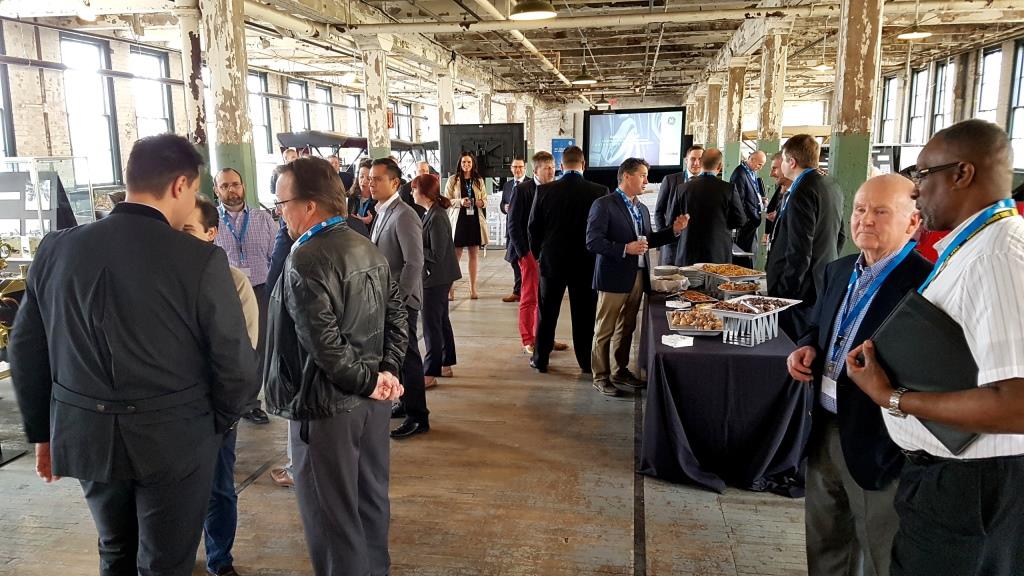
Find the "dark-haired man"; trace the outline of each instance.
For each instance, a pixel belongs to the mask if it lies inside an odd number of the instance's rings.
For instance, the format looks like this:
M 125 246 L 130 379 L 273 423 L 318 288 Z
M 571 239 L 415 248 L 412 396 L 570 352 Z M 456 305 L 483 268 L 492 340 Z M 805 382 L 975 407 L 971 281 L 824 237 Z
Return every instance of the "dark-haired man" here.
M 218 213 L 224 228 L 213 241 L 227 253 L 229 264 L 245 274 L 253 288 L 259 305 L 260 334 L 257 352 L 261 358 L 264 347 L 266 327 L 267 303 L 272 286 L 266 284 L 278 228 L 271 215 L 263 210 L 247 206 L 245 200 L 245 188 L 240 173 L 232 168 L 222 168 L 215 177 L 215 189 L 219 202 Z M 253 406 L 242 416 L 255 424 L 268 424 L 269 420 L 258 399 L 254 399 Z
M 1010 198 L 1012 168 L 1010 139 L 1000 126 L 973 118 L 938 132 L 924 147 L 910 176 L 916 186 L 917 202 L 925 227 L 952 232 L 935 245 L 941 255 L 933 271 L 918 289 L 923 297 L 959 325 L 978 370 L 976 381 L 962 382 L 962 390 L 953 392 L 919 392 L 895 387 L 878 361 L 870 339 L 850 352 L 846 360 L 849 377 L 881 410 L 890 437 L 906 454 L 895 504 L 900 524 L 893 543 L 892 576 L 953 575 L 1016 576 L 1024 573 L 1024 501 L 1018 492 L 1024 480 L 1024 310 L 1024 223 Z M 980 435 L 962 451 L 954 455 L 920 421 L 931 420 Z M 935 382 L 921 384 L 928 389 L 942 388 Z M 927 349 L 922 347 L 921 362 L 928 362 Z
M 526 166 L 524 159 L 518 157 L 513 159 L 511 166 L 512 178 L 505 181 L 502 188 L 501 204 L 500 208 L 502 213 L 508 215 L 514 193 L 517 186 L 525 180 Z M 506 225 L 506 261 L 510 262 L 514 275 L 514 283 L 512 293 L 502 298 L 502 302 L 520 302 L 522 281 L 521 271 L 518 263 L 520 255 L 516 252 L 515 247 L 509 240 L 508 229 Z
M 808 318 L 824 280 L 825 266 L 837 258 L 846 238 L 842 223 L 843 201 L 841 192 L 833 180 L 818 173 L 820 146 L 813 136 L 801 134 L 788 139 L 782 149 L 783 154 L 781 168 L 783 175 L 792 180 L 786 200 L 778 209 L 775 221 L 775 238 L 767 262 L 767 289 L 770 296 L 802 300 L 802 304 L 782 312 L 779 321 L 780 327 L 794 342 L 801 337 L 808 324 Z
M 64 476 L 79 478 L 99 534 L 100 575 L 138 574 L 191 575 L 219 448 L 225 432 L 234 426 L 259 384 L 255 355 L 246 332 L 241 307 L 223 250 L 179 232 L 194 210 L 202 158 L 190 143 L 180 136 L 166 134 L 140 139 L 132 148 L 125 171 L 126 198 L 102 221 L 48 234 L 39 246 L 9 345 L 13 382 L 29 441 L 36 444 L 36 473 L 47 483 Z
M 294 244 L 272 296 L 269 317 L 270 332 L 266 370 L 266 397 L 270 411 L 289 420 L 289 438 L 293 456 L 295 489 L 314 574 L 388 574 L 390 561 L 388 550 L 389 505 L 388 494 L 389 462 L 387 433 L 389 404 L 404 392 L 395 375 L 406 352 L 406 315 L 386 259 L 365 237 L 349 228 L 343 217 L 347 209 L 339 180 L 326 162 L 309 157 L 278 168 L 277 204 Z
M 404 439 L 429 431 L 429 411 L 427 407 L 423 366 L 416 330 L 419 313 L 421 309 L 424 257 L 421 219 L 401 198 L 398 192 L 401 174 L 398 166 L 390 157 L 373 161 L 370 173 L 370 191 L 376 202 L 377 216 L 371 232 L 371 240 L 385 256 L 390 265 L 392 280 L 398 284 L 400 296 L 408 317 L 408 344 L 402 365 L 401 380 L 406 392 L 402 402 L 394 406 L 393 417 L 405 416 L 403 423 L 390 433 L 392 438 Z
M 681 173 L 671 174 L 662 179 L 659 189 L 654 216 L 654 226 L 658 229 L 663 229 L 671 223 L 671 212 L 676 205 L 679 191 L 682 186 L 692 178 L 697 176 L 702 172 L 701 161 L 704 150 L 701 145 L 691 145 L 686 151 L 684 156 L 685 168 Z M 678 253 L 684 238 L 685 233 L 674 243 L 670 243 L 660 248 L 660 262 L 664 265 L 675 265 Z
M 691 265 L 697 263 L 730 263 L 732 259 L 732 230 L 744 226 L 745 218 L 741 201 L 733 186 L 717 177 L 722 167 L 723 156 L 720 150 L 709 147 L 701 158 L 702 172 L 699 176 L 691 179 L 679 190 L 676 205 L 672 210 L 673 219 L 684 214 L 689 215 L 691 222 L 680 245 L 676 260 L 679 265 Z

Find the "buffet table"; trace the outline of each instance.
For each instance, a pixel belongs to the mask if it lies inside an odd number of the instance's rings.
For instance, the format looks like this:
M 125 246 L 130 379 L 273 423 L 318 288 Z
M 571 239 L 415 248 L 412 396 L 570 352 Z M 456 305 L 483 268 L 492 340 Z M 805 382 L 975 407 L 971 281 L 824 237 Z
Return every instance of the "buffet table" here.
M 654 294 L 646 302 L 640 361 L 646 363 L 648 386 L 644 421 L 640 473 L 673 482 L 694 483 L 722 493 L 727 484 L 751 490 L 770 491 L 796 497 L 803 495 L 803 474 L 800 466 L 810 429 L 812 395 L 808 386 L 792 380 L 786 371 L 786 357 L 796 346 L 783 334 L 756 347 L 748 348 L 723 343 L 720 335 L 695 337 L 693 347 L 674 348 L 661 344 L 661 335 L 670 333 L 666 316 L 665 296 Z

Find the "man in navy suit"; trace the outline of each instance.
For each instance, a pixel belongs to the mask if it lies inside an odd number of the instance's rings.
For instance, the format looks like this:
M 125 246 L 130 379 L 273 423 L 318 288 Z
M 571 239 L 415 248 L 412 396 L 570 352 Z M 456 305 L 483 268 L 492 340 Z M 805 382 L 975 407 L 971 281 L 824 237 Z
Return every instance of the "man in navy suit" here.
M 682 172 L 664 177 L 660 185 L 654 216 L 654 226 L 659 229 L 669 227 L 670 213 L 676 205 L 679 191 L 685 183 L 702 172 L 701 160 L 704 150 L 701 145 L 692 145 L 685 151 L 685 168 Z M 680 242 L 671 242 L 660 249 L 660 261 L 662 265 L 674 265 L 676 261 Z
M 525 180 L 526 167 L 524 159 L 518 157 L 513 159 L 511 166 L 513 178 L 506 181 L 503 186 L 500 209 L 502 213 L 508 215 L 516 187 Z M 507 225 L 506 227 L 506 254 L 505 258 L 511 265 L 514 275 L 514 286 L 512 294 L 504 297 L 502 302 L 518 302 L 521 296 L 522 278 L 519 263 L 519 255 L 516 250 L 515 246 L 510 240 Z
M 765 164 L 767 157 L 763 151 L 758 150 L 750 154 L 747 159 L 735 168 L 730 178 L 730 183 L 741 201 L 746 218 L 746 223 L 738 229 L 735 242 L 738 247 L 745 252 L 752 253 L 755 257 L 743 257 L 735 259 L 737 264 L 751 268 L 758 249 L 757 233 L 762 221 L 762 213 L 764 208 L 765 190 L 764 183 L 757 173 Z
M 595 332 L 591 354 L 594 387 L 607 396 L 618 396 L 616 384 L 630 388 L 641 388 L 646 384 L 628 369 L 630 347 L 643 294 L 650 289 L 648 270 L 651 264 L 647 249 L 674 242 L 688 222 L 688 215 L 679 215 L 671 227 L 652 232 L 649 209 L 637 198 L 647 185 L 649 165 L 644 159 L 629 158 L 620 165 L 618 172 L 619 185 L 614 193 L 596 200 L 590 210 L 587 226 L 587 249 L 597 255 L 592 287 L 598 291 L 598 299 Z M 612 353 L 613 367 L 608 360 L 611 340 L 617 342 Z
M 855 195 L 851 224 L 852 239 L 862 253 L 841 258 L 827 265 L 814 314 L 798 348 L 788 359 L 789 372 L 796 380 L 813 383 L 815 403 L 806 477 L 806 545 L 809 573 L 819 575 L 888 575 L 893 538 L 899 525 L 894 499 L 904 458 L 898 446 L 890 439 L 878 406 L 849 379 L 845 364 L 846 354 L 872 335 L 907 292 L 916 289 L 928 275 L 933 265 L 912 250 L 911 238 L 921 222 L 914 201 L 914 183 L 897 174 L 874 177 L 866 182 Z

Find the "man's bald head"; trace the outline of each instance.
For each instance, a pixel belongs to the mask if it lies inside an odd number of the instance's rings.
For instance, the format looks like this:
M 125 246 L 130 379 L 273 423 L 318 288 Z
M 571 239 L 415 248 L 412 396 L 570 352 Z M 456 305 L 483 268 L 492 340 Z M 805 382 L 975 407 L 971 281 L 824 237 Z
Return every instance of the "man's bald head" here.
M 713 148 L 709 148 L 704 151 L 701 160 L 702 169 L 706 172 L 717 172 L 721 168 L 723 157 L 722 153 L 719 149 Z
M 920 224 L 920 218 L 916 209 L 914 195 L 914 185 L 912 181 L 898 174 L 887 174 L 868 179 L 858 190 L 855 196 L 851 218 L 851 229 L 853 241 L 863 252 L 869 265 L 884 257 L 899 250 L 910 240 Z
M 767 155 L 762 150 L 757 150 L 750 154 L 746 162 L 751 169 L 758 172 L 763 167 L 767 160 Z

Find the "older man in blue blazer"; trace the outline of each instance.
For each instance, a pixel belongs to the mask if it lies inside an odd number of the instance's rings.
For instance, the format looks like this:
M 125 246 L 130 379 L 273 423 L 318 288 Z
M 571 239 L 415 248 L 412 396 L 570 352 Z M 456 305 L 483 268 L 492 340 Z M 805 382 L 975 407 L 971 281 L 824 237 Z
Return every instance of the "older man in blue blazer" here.
M 632 336 L 636 326 L 636 318 L 644 293 L 650 290 L 648 270 L 651 265 L 648 249 L 674 242 L 688 223 L 688 215 L 679 215 L 671 227 L 652 232 L 650 213 L 638 197 L 647 184 L 649 165 L 644 159 L 629 158 L 620 165 L 618 172 L 619 185 L 614 193 L 594 201 L 589 214 L 587 232 L 587 248 L 597 256 L 592 287 L 599 293 L 591 360 L 594 387 L 607 396 L 618 396 L 619 390 L 615 384 L 635 389 L 644 387 L 646 383 L 628 370 Z M 610 344 L 614 340 L 616 344 L 609 363 Z

